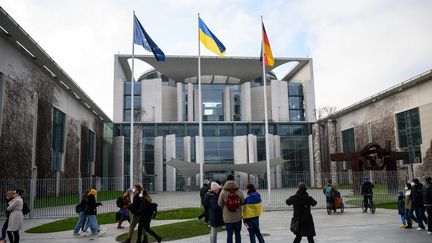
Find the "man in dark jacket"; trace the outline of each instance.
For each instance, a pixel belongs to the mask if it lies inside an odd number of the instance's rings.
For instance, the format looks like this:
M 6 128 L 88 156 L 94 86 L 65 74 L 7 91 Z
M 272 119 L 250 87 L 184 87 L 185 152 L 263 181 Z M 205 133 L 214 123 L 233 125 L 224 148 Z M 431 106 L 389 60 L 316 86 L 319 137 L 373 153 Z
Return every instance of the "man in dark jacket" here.
M 411 201 L 412 207 L 414 208 L 415 216 L 417 217 L 418 223 L 419 228 L 417 228 L 418 231 L 425 230 L 425 227 L 423 222 L 428 223 L 426 222 L 427 220 L 425 214 L 425 210 L 423 202 L 423 193 L 422 195 L 423 188 L 423 184 L 421 183 L 420 182 L 418 178 L 414 178 L 412 182 Z
M 424 207 L 426 208 L 428 216 L 427 218 L 428 230 L 428 235 L 432 235 L 432 179 L 431 177 L 427 177 L 425 187 L 424 185 L 422 193 L 423 195 L 423 199 Z
M 316 235 L 313 218 L 311 212 L 311 206 L 314 206 L 318 203 L 315 199 L 308 195 L 306 191 L 307 189 L 306 185 L 302 182 L 300 182 L 296 194 L 287 199 L 286 202 L 287 205 L 293 205 L 294 210 L 293 211 L 293 218 L 297 218 L 299 221 L 299 227 L 298 232 L 292 232 L 297 236 L 292 243 L 297 243 L 301 242 L 302 237 L 305 236 L 307 237 L 309 243 L 314 243 L 313 237 Z
M 141 199 L 140 194 L 142 193 L 143 189 L 141 185 L 139 184 L 135 184 L 132 190 L 133 194 L 132 201 L 128 208 L 129 212 L 133 215 L 131 216 L 132 220 L 129 226 L 128 238 L 122 243 L 130 243 L 131 241 L 134 230 L 139 221 L 140 217 L 138 213 L 141 203 Z
M 208 223 L 209 216 L 208 215 L 208 208 L 204 203 L 204 198 L 207 193 L 208 192 L 210 188 L 209 187 L 209 182 L 208 180 L 204 180 L 203 185 L 200 190 L 200 196 L 201 204 L 204 208 L 204 211 L 196 218 L 198 222 L 199 221 L 204 217 L 205 221 L 205 223 Z

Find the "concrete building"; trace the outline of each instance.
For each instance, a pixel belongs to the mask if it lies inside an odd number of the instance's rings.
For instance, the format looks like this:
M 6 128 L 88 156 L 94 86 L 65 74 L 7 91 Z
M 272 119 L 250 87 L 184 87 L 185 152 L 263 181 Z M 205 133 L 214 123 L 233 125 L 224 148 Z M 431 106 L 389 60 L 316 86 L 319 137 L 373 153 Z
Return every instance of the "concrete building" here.
M 409 152 L 409 161 L 399 161 L 398 170 L 406 170 L 411 175 L 419 176 L 432 172 L 432 69 L 421 74 L 337 112 L 319 121 L 313 129 L 321 139 L 321 149 L 314 152 L 322 157 L 321 170 L 334 173 L 338 171 L 351 171 L 350 162 L 337 163 L 329 159 L 329 153 L 353 152 L 358 151 L 371 142 L 377 142 L 381 147 L 385 147 L 386 141 L 390 141 L 392 150 Z
M 130 159 L 130 111 L 134 111 L 134 181 L 143 182 L 148 190 L 163 191 L 186 190 L 196 188 L 199 180 L 196 176 L 186 177 L 178 170 L 165 163 L 174 158 L 195 164 L 198 151 L 196 147 L 198 132 L 198 108 L 202 107 L 204 146 L 204 161 L 206 165 L 223 164 L 251 164 L 265 159 L 265 142 L 264 111 L 262 69 L 259 58 L 247 57 L 201 57 L 202 83 L 202 104 L 198 104 L 197 75 L 197 56 L 167 56 L 165 62 L 156 62 L 153 56 L 143 55 L 135 56 L 135 62 L 142 61 L 153 67 L 138 78 L 134 85 L 134 108 L 131 110 L 131 69 L 129 65 L 131 55 L 114 55 L 114 114 L 113 163 L 115 176 L 123 176 L 128 182 Z M 311 126 L 315 121 L 315 102 L 312 58 L 276 58 L 274 68 L 267 70 L 267 97 L 269 124 L 270 158 L 282 158 L 290 161 L 272 170 L 271 187 L 282 187 L 290 178 L 288 172 L 309 172 L 314 171 Z M 243 183 L 251 181 L 263 186 L 267 183 L 263 171 L 259 174 L 249 175 L 243 172 L 235 171 L 236 178 Z M 204 177 L 225 180 L 227 173 L 234 173 L 229 169 L 207 172 Z M 290 64 L 294 66 L 284 77 L 277 77 L 272 70 L 281 66 Z M 314 173 L 308 173 L 304 180 L 313 180 Z
M 104 139 L 104 132 L 112 130 L 104 124 L 111 123 L 110 119 L 80 88 L 72 79 L 0 6 L 0 165 L 0 179 L 38 179 L 55 178 L 59 180 L 63 178 L 81 178 L 97 176 L 109 176 L 109 171 L 102 168 L 107 168 L 111 155 L 103 153 L 103 148 L 110 149 L 109 140 Z M 12 188 L 2 188 L 6 191 Z

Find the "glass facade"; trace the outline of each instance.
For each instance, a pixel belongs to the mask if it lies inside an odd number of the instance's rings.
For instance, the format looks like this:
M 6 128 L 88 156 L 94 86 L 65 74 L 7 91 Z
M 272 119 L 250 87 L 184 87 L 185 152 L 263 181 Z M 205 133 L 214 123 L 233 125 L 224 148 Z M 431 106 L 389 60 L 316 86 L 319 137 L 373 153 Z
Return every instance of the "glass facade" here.
M 132 94 L 131 96 L 132 88 L 132 82 L 125 82 L 124 84 L 123 115 L 123 120 L 126 122 L 130 122 L 131 110 L 132 110 L 131 106 L 132 102 L 131 100 Z M 135 120 L 139 120 L 141 111 L 141 82 L 135 82 L 134 85 L 134 96 L 133 94 L 134 99 L 133 104 L 134 102 L 134 109 L 133 109 L 135 113 L 134 116 Z
M 53 108 L 52 133 L 52 158 L 51 169 L 55 171 L 60 171 L 61 169 L 61 156 L 64 151 L 64 146 L 65 114 L 58 109 L 57 108 Z
M 405 163 L 422 163 L 421 149 L 420 147 L 422 143 L 419 112 L 419 108 L 415 108 L 410 110 L 396 114 L 397 130 L 398 134 L 399 146 L 401 150 L 409 153 L 409 161 L 405 161 Z
M 290 121 L 303 121 L 305 120 L 304 115 L 304 104 L 303 106 L 304 99 L 303 95 L 302 84 L 298 83 L 288 83 L 289 108 L 289 117 Z

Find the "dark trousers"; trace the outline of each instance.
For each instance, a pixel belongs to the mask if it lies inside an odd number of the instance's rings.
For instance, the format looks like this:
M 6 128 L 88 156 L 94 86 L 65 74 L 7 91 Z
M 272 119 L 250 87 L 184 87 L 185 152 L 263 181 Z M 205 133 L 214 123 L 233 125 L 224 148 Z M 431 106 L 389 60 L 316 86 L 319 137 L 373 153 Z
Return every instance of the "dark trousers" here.
M 144 239 L 148 238 L 147 237 L 145 234 L 145 233 L 146 232 L 151 235 L 160 243 L 161 237 L 150 228 L 151 216 L 144 216 L 146 217 L 141 217 L 138 224 L 138 228 L 137 243 L 141 243 L 141 237 L 143 233 L 144 235 Z M 144 233 L 143 230 L 146 231 Z
M 363 199 L 364 197 L 363 201 L 365 210 L 367 210 L 368 207 L 370 207 L 370 203 L 372 200 L 372 195 L 363 195 Z
M 302 237 L 301 234 L 296 234 L 296 238 L 294 239 L 293 243 L 297 243 L 301 242 Z M 309 243 L 314 243 L 314 241 L 313 236 L 307 236 L 307 239 Z
M 233 241 L 233 232 L 235 235 L 235 242 L 237 243 L 241 243 L 241 237 L 240 233 L 241 229 L 241 221 L 237 221 L 239 222 L 230 223 L 226 223 L 227 239 L 227 243 L 232 243 Z
M 428 214 L 427 218 L 428 232 L 432 232 L 432 207 L 428 207 L 430 206 L 426 207 L 427 213 Z
M 205 207 L 204 205 L 204 212 L 199 215 L 198 218 L 198 219 L 202 219 L 204 217 L 206 223 L 208 222 L 209 218 L 209 211 L 208 207 Z
M 2 228 L 1 237 L 2 239 L 6 239 L 7 230 L 9 217 L 7 217 L 5 222 L 4 223 Z
M 265 242 L 263 237 L 260 231 L 259 224 L 259 218 L 257 217 L 253 217 L 255 218 L 246 219 L 245 222 L 247 224 L 248 228 L 247 227 L 249 234 L 251 243 L 256 243 L 256 241 L 255 237 L 257 238 L 259 243 L 263 243 Z
M 19 231 L 7 231 L 8 236 L 10 243 L 19 243 Z
M 415 207 L 415 209 L 414 211 L 417 218 L 418 222 L 417 221 L 419 227 L 425 229 L 424 223 L 422 223 L 427 221 L 425 214 L 425 207 Z

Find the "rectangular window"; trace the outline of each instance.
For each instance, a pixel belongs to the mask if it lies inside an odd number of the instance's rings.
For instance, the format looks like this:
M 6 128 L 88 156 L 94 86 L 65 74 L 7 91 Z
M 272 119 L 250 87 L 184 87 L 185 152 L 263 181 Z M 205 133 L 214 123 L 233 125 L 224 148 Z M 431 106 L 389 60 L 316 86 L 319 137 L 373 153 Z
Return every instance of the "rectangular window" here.
M 398 135 L 399 146 L 401 150 L 409 153 L 409 161 L 405 161 L 404 164 L 411 163 L 422 163 L 421 153 L 421 149 L 420 147 L 422 143 L 421 134 L 421 127 L 420 122 L 419 111 L 418 107 L 410 110 L 399 113 L 396 114 L 396 120 Z
M 342 135 L 343 151 L 344 153 L 355 152 L 355 141 L 354 128 L 350 128 L 342 131 Z M 345 169 L 351 169 L 352 167 L 351 161 L 345 161 Z
M 87 155 L 88 165 L 88 175 L 93 175 L 95 174 L 94 170 L 95 152 L 95 134 L 93 131 L 89 130 L 88 141 L 87 145 L 88 145 L 87 151 L 88 151 Z
M 298 83 L 289 83 L 288 86 L 289 106 L 289 117 L 290 121 L 303 121 L 305 120 L 304 115 L 304 108 L 303 101 L 304 103 L 304 98 L 302 90 L 302 84 Z
M 130 122 L 130 117 L 132 108 L 131 101 L 131 86 L 132 82 L 125 82 L 124 84 L 123 105 L 123 121 L 128 122 Z M 136 121 L 140 121 L 142 113 L 141 108 L 141 82 L 135 82 L 134 85 L 134 94 L 133 98 L 134 104 L 133 103 L 134 109 L 134 120 Z
M 52 170 L 56 171 L 60 171 L 61 169 L 61 162 L 62 154 L 64 151 L 64 141 L 65 119 L 65 114 L 56 108 L 53 108 L 52 135 L 52 162 L 51 166 Z

